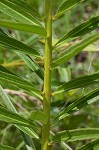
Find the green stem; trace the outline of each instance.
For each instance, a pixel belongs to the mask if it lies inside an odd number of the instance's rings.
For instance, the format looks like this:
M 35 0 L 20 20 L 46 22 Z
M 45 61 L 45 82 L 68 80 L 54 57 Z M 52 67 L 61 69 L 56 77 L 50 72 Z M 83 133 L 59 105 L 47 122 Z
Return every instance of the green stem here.
M 45 25 L 47 33 L 47 36 L 45 40 L 45 52 L 44 67 L 45 71 L 44 69 L 44 94 L 43 107 L 43 111 L 47 114 L 48 118 L 48 120 L 46 124 L 43 124 L 42 131 L 42 150 L 48 150 L 49 148 L 48 144 L 49 142 L 50 126 L 50 110 L 51 94 L 51 71 L 50 67 L 51 69 L 52 55 L 52 17 L 51 15 L 52 13 L 51 0 L 45 0 Z

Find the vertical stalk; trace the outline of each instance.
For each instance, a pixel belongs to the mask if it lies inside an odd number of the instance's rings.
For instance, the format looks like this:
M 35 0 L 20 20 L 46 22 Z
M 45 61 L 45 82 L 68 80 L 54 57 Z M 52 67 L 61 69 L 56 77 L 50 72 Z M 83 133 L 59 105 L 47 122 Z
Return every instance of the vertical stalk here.
M 52 56 L 52 15 L 51 17 L 52 13 L 52 9 L 51 2 L 52 4 L 51 0 L 45 0 L 45 25 L 47 33 L 47 36 L 45 40 L 45 52 L 44 67 L 44 93 L 43 108 L 44 113 L 46 113 L 48 118 L 48 120 L 46 124 L 43 124 L 42 131 L 42 150 L 48 150 L 49 148 L 48 144 L 49 142 L 50 126 L 50 110 L 51 94 L 51 69 L 49 68 L 51 68 L 50 64 L 51 66 Z

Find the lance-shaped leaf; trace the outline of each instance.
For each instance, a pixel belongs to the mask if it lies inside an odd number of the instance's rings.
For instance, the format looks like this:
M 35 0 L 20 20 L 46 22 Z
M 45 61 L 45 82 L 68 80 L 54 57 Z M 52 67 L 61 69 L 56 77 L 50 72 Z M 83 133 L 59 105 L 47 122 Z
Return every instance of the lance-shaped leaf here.
M 41 17 L 37 10 L 26 2 L 27 1 L 19 0 L 7 0 L 12 3 L 13 3 L 18 6 L 23 10 L 30 14 L 34 17 L 36 17 L 40 19 L 41 21 Z M 24 4 L 24 8 L 23 6 Z
M 78 150 L 94 150 L 94 149 L 98 144 L 99 146 L 99 139 L 97 140 L 92 141 L 85 145 L 77 149 Z M 98 150 L 98 149 L 97 148 L 97 150 Z
M 2 101 L 5 106 L 9 110 L 13 111 L 14 113 L 19 113 L 16 110 L 10 99 L 9 99 L 8 95 L 4 92 L 3 88 L 0 86 L 0 95 L 2 97 L 3 101 Z M 30 139 L 30 137 L 39 138 L 38 135 L 35 132 L 35 131 L 33 131 L 33 129 L 32 130 L 29 128 L 28 127 L 23 127 L 23 126 L 16 125 L 17 128 L 19 128 L 21 131 L 23 131 L 23 134 L 22 135 L 25 136 L 25 132 L 27 135 L 26 135 L 26 138 Z M 29 137 L 29 136 L 31 136 Z M 32 144 L 31 144 L 32 145 Z
M 24 55 L 18 52 L 17 53 L 26 63 L 31 69 L 33 71 L 43 80 L 44 78 L 43 72 L 38 64 L 28 55 Z M 2 70 L 7 72 L 11 74 L 15 74 L 13 73 L 4 67 L 0 65 L 0 69 L 2 72 Z M 6 35 L 8 38 L 8 36 L 1 28 L 0 33 Z M 38 57 L 38 56 L 37 55 L 37 57 Z
M 30 12 L 29 9 L 30 11 L 30 6 L 28 6 L 28 4 L 24 2 L 19 0 L 19 2 L 13 0 L 9 1 L 11 0 L 0 0 L 0 11 L 12 17 L 16 20 L 29 24 L 36 24 L 41 25 L 37 19 L 36 19 L 34 14 L 32 13 L 33 14 L 32 16 Z M 28 9 L 25 8 L 28 7 Z
M 89 36 L 83 40 L 79 42 L 78 43 L 73 45 L 66 49 L 67 50 L 58 55 L 58 59 L 55 60 L 52 64 L 52 68 L 59 66 L 59 65 L 64 63 L 68 61 L 70 59 L 76 55 L 80 52 L 86 47 L 90 44 L 94 42 L 99 39 L 99 33 L 95 33 Z
M 17 114 L 12 112 L 12 111 L 6 109 L 0 106 L 0 119 L 1 121 L 8 122 L 14 124 L 28 127 L 32 127 L 33 125 L 33 124 L 30 120 L 26 119 L 21 116 Z
M 0 81 L 4 82 L 5 84 L 5 82 L 10 84 L 8 85 L 12 85 L 25 90 L 27 91 L 31 91 L 35 93 L 40 99 L 41 97 L 41 91 L 34 87 L 30 82 L 25 79 L 18 76 L 16 76 L 12 74 L 7 73 L 2 71 L 0 71 Z
M 99 83 L 99 72 L 95 72 L 97 73 L 92 74 L 79 77 L 75 79 L 70 80 L 70 81 L 65 83 L 58 87 L 57 91 L 53 93 L 54 95 L 57 94 L 68 91 L 74 89 L 80 88 L 88 86 L 92 84 L 96 84 Z
M 6 122 L 16 125 L 18 129 L 19 128 L 22 132 L 23 131 L 28 134 L 30 133 L 30 137 L 31 136 L 35 138 L 39 138 L 37 134 L 33 131 L 31 130 L 35 128 L 36 130 L 36 126 L 29 120 L 24 118 L 18 114 L 14 113 L 11 111 L 4 108 L 0 106 L 0 120 Z M 29 130 L 28 126 L 29 127 L 33 128 Z
M 11 74 L 15 75 L 15 74 L 6 68 L 4 66 L 0 65 L 0 71 L 1 71 Z
M 94 90 L 85 95 L 80 98 L 76 100 L 62 111 L 59 115 L 56 120 L 60 120 L 70 115 L 71 114 L 76 112 L 77 111 L 78 111 L 84 107 L 85 107 L 99 100 L 99 88 L 98 88 Z
M 15 125 L 21 131 L 24 131 L 20 133 L 24 133 L 22 134 L 24 138 L 25 137 L 25 140 L 30 141 L 26 143 L 28 144 L 29 147 L 29 145 L 32 146 L 32 143 L 31 143 L 32 141 L 31 141 L 31 138 L 36 138 L 36 139 L 39 139 L 39 137 L 37 134 L 34 130 L 36 128 L 35 126 L 32 126 L 34 129 L 31 129 L 29 127 L 24 127 L 25 126 Z M 30 142 L 31 141 L 31 142 Z
M 6 34 L 8 33 L 5 33 L 3 29 L 0 28 L 0 34 L 8 35 Z
M 55 143 L 61 141 L 68 141 L 66 142 L 78 141 L 90 139 L 99 139 L 99 129 L 97 128 L 83 128 L 81 129 L 67 130 L 59 132 L 59 133 L 54 136 L 53 137 L 52 142 L 50 143 Z
M 18 52 L 17 53 L 21 58 L 22 59 L 23 59 L 30 68 L 33 72 L 34 71 L 43 81 L 44 77 L 43 72 L 40 67 L 29 55 L 25 55 Z M 5 71 L 4 70 L 9 73 L 11 74 L 15 74 L 13 73 L 4 67 L 0 65 L 0 70 L 3 71 L 1 70 Z M 0 32 L 5 35 L 7 35 L 1 28 Z M 38 57 L 38 56 L 37 55 L 37 57 Z
M 21 58 L 21 59 L 25 61 L 29 68 L 34 72 L 43 80 L 44 80 L 44 74 L 39 65 L 34 61 L 32 59 L 29 55 L 23 55 L 18 53 L 18 54 Z
M 3 100 L 2 101 L 5 106 L 7 109 L 12 111 L 16 113 L 17 113 L 17 112 L 14 106 L 7 95 L 6 94 L 0 84 L 0 96 L 1 96 Z
M 59 7 L 55 16 L 54 15 L 54 19 L 58 18 L 59 17 L 65 13 L 65 12 L 69 10 L 83 0 L 67 0 L 63 2 Z
M 12 51 L 16 50 L 14 51 L 19 51 L 19 52 L 31 55 L 38 57 L 41 57 L 39 53 L 37 51 L 23 43 L 17 40 L 2 33 L 0 33 L 0 45 L 1 43 L 4 47 L 11 48 L 8 50 L 14 50 Z
M 36 25 L 31 25 L 24 23 L 15 22 L 6 20 L 0 20 L 0 26 L 9 28 L 13 29 L 27 32 L 34 33 L 41 35 L 46 36 L 46 32 L 44 28 L 45 27 L 43 27 Z
M 0 144 L 0 150 L 14 150 L 16 149 L 9 146 Z
M 66 40 L 66 39 L 75 37 L 79 37 L 80 35 L 80 37 L 94 30 L 99 27 L 99 16 L 95 16 L 97 17 L 94 17 L 87 21 L 78 26 L 70 31 L 61 38 L 59 40 L 55 45 L 60 44 Z
M 3 88 L 0 86 L 0 95 L 2 97 L 2 102 L 7 109 L 13 111 L 14 113 L 18 113 L 15 108 L 8 96 L 4 91 Z M 38 135 L 35 133 L 35 131 L 33 131 L 33 129 L 31 130 L 30 128 L 27 127 L 23 127 L 23 126 L 16 125 L 17 128 L 19 128 L 20 130 L 23 131 L 23 134 L 22 133 L 23 137 L 26 136 L 26 139 L 30 139 L 30 137 L 39 138 Z M 24 135 L 27 134 L 27 135 Z M 31 142 L 30 143 L 31 143 Z M 31 145 L 32 145 L 32 144 Z

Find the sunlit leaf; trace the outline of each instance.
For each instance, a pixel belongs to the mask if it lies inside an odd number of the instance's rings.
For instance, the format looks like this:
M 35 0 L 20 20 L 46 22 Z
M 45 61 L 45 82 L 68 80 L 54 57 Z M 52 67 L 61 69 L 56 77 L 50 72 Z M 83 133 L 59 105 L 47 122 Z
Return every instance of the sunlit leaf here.
M 62 141 L 72 142 L 73 141 L 79 141 L 89 139 L 99 139 L 99 129 L 97 128 L 84 128 L 80 129 L 68 130 L 62 131 L 58 133 L 54 136 L 53 137 L 52 142 L 50 143 L 54 143 Z

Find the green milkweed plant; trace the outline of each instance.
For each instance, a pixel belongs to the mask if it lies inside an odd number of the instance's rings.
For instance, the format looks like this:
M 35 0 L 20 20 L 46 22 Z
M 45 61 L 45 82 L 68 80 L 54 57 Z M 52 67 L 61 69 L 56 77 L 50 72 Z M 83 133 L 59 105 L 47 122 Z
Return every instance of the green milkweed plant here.
M 77 129 L 69 130 L 58 131 L 54 130 L 55 124 L 60 122 L 63 119 L 65 119 L 81 109 L 99 100 L 99 88 L 96 88 L 78 99 L 74 101 L 58 113 L 56 113 L 55 118 L 51 117 L 51 111 L 52 109 L 51 104 L 55 97 L 62 93 L 65 93 L 69 91 L 74 89 L 83 88 L 90 85 L 99 84 L 99 72 L 79 77 L 71 80 L 65 83 L 58 83 L 56 87 L 52 88 L 52 75 L 59 66 L 63 65 L 83 50 L 89 45 L 95 42 L 99 39 L 99 32 L 95 32 L 94 30 L 99 27 L 99 15 L 95 16 L 83 23 L 72 29 L 66 33 L 59 39 L 56 42 L 53 37 L 53 29 L 52 25 L 55 20 L 60 19 L 61 16 L 67 13 L 68 10 L 72 10 L 72 6 L 73 7 L 81 2 L 83 5 L 82 0 L 65 0 L 58 8 L 55 14 L 52 14 L 53 10 L 52 6 L 53 0 L 45 0 L 45 8 L 43 17 L 37 10 L 26 2 L 22 0 L 0 0 L 0 11 L 4 14 L 12 18 L 8 20 L 0 19 L 0 45 L 10 51 L 14 51 L 28 66 L 38 76 L 38 80 L 42 80 L 43 85 L 42 89 L 33 84 L 26 78 L 20 76 L 4 67 L 3 65 L 0 65 L 0 94 L 2 102 L 0 106 L 0 120 L 3 122 L 7 122 L 13 124 L 17 128 L 18 128 L 23 137 L 24 142 L 27 150 L 44 150 L 55 149 L 55 143 L 62 143 L 68 149 L 72 149 L 68 146 L 68 142 L 75 142 L 83 140 L 90 140 L 92 141 L 83 146 L 78 148 L 77 150 L 92 150 L 95 146 L 99 145 L 99 128 L 81 128 Z M 41 103 L 43 107 L 35 111 L 29 112 L 29 117 L 23 114 L 23 116 L 19 114 L 9 96 L 5 93 L 4 89 L 7 85 L 23 90 L 30 95 L 38 99 Z M 9 33 L 6 28 L 31 33 L 32 35 L 37 34 L 42 39 L 44 46 L 44 52 L 42 52 L 34 46 L 30 46 L 24 42 L 18 40 Z M 60 50 L 64 44 L 66 44 L 68 41 L 77 40 L 75 39 L 80 38 L 79 42 L 75 42 L 69 45 L 62 51 Z M 0 149 L 5 150 L 13 150 L 16 149 L 6 145 L 0 144 Z M 44 65 L 39 65 L 38 61 L 42 61 Z

